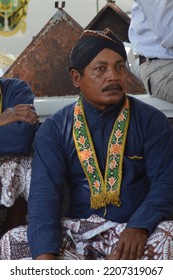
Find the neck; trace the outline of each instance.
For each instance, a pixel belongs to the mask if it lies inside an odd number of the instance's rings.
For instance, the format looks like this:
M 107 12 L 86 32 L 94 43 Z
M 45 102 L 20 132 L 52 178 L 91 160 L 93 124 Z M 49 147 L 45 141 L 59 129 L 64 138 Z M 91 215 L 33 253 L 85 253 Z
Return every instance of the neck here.
M 125 96 L 122 97 L 117 103 L 113 103 L 108 105 L 97 105 L 92 103 L 82 96 L 82 99 L 84 104 L 89 104 L 87 105 L 91 106 L 91 109 L 93 106 L 93 110 L 94 109 L 101 112 L 101 113 L 104 112 L 109 111 L 109 109 L 113 107 L 113 106 L 118 108 L 121 107 L 121 106 L 123 103 L 125 99 Z

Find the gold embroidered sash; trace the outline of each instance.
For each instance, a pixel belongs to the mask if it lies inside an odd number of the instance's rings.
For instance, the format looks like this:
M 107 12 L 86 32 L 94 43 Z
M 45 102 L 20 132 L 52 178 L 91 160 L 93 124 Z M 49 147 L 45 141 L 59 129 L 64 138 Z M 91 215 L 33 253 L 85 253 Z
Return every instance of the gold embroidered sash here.
M 90 204 L 91 202 L 91 208 L 97 209 L 105 206 L 110 203 L 119 207 L 120 205 L 120 201 L 119 197 L 122 178 L 122 173 L 123 159 L 126 139 L 129 122 L 129 117 L 130 113 L 129 102 L 128 98 L 126 96 L 125 102 L 118 117 L 115 121 L 111 134 L 108 145 L 107 159 L 104 179 L 101 173 L 95 151 L 91 136 L 88 127 L 85 116 L 81 96 L 77 101 L 74 110 L 73 136 L 75 145 L 80 162 L 87 178 L 89 183 L 91 194 Z

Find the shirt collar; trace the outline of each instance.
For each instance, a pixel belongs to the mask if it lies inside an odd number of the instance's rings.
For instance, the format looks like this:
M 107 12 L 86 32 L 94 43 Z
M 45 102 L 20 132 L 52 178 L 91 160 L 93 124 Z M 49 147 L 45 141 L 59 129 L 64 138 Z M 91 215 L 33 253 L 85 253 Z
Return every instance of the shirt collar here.
M 121 100 L 118 103 L 111 105 L 103 111 L 101 110 L 100 110 L 90 103 L 83 97 L 82 98 L 82 102 L 84 109 L 85 112 L 91 114 L 92 114 L 99 117 L 104 117 L 102 118 L 113 115 L 115 116 L 115 114 L 118 115 L 123 104 L 125 99 L 125 96 L 123 96 Z

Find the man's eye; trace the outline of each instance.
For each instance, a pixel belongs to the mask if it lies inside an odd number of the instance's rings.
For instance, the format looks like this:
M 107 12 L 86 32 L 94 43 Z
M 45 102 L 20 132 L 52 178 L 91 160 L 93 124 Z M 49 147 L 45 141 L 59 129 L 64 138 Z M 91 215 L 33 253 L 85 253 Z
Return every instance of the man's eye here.
M 114 68 L 117 70 L 124 70 L 125 69 L 125 65 L 118 65 Z
M 100 72 L 105 71 L 106 67 L 104 66 L 100 66 L 95 69 Z

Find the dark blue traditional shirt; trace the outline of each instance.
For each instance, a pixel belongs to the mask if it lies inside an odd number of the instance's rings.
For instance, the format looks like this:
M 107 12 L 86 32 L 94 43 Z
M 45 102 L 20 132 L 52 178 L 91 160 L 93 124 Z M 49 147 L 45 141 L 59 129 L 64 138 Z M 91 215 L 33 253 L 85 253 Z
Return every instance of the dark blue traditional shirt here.
M 37 125 L 29 124 L 30 123 L 19 121 L 21 122 L 17 122 L 4 126 L 0 126 L 0 156 L 9 155 L 22 155 L 27 154 L 31 150 L 33 139 L 35 135 L 37 129 Z M 14 106 L 20 104 L 33 104 L 34 100 L 34 95 L 31 90 L 29 86 L 26 82 L 16 79 L 0 78 L 0 84 L 2 92 L 2 113 L 6 109 Z
M 72 134 L 74 107 L 74 103 L 65 107 L 49 118 L 42 124 L 36 137 L 35 146 L 35 151 L 29 200 L 29 217 L 28 238 L 33 258 L 44 253 L 49 253 L 58 254 L 61 242 L 60 219 L 62 216 L 62 206 L 65 181 L 69 188 L 69 207 L 65 214 L 69 218 L 88 218 L 91 214 L 96 214 L 103 217 L 105 208 L 95 209 L 90 209 L 90 188 L 86 177 L 79 161 Z M 173 133 L 172 126 L 164 114 L 155 108 L 144 103 L 130 96 L 130 120 L 125 149 L 123 164 L 123 172 L 120 196 L 121 206 L 108 205 L 105 219 L 120 223 L 127 223 L 127 227 L 134 228 L 143 228 L 148 230 L 150 235 L 158 223 L 169 218 L 173 210 Z M 123 100 L 116 104 L 111 106 L 103 112 L 98 110 L 83 99 L 83 105 L 88 125 L 102 174 L 104 175 L 106 162 L 108 142 L 115 121 L 121 109 Z

